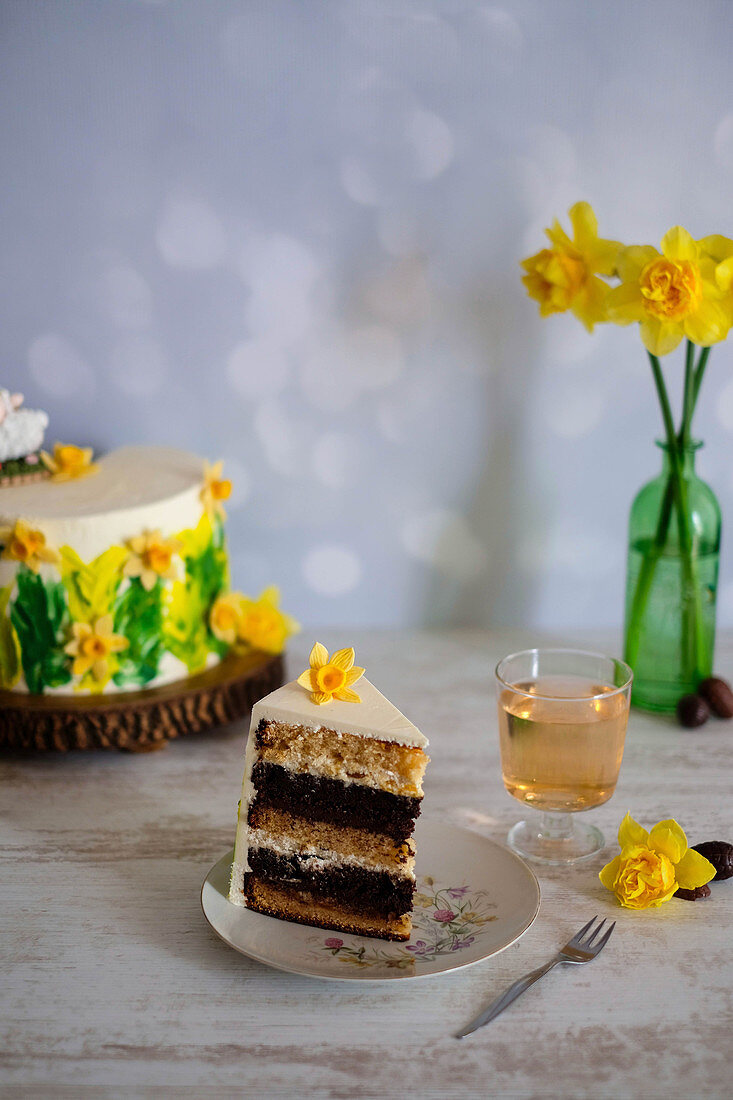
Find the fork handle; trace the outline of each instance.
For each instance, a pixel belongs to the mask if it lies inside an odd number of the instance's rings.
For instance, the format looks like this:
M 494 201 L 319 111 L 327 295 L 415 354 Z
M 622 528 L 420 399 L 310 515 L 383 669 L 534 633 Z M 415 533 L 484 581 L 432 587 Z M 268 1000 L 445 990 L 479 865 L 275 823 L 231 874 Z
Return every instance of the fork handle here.
M 562 957 L 556 956 L 543 966 L 529 973 L 515 982 L 501 995 L 495 1000 L 466 1027 L 455 1035 L 456 1038 L 461 1038 L 475 1031 L 496 1017 L 509 1005 L 526 990 L 554 967 L 563 961 Z

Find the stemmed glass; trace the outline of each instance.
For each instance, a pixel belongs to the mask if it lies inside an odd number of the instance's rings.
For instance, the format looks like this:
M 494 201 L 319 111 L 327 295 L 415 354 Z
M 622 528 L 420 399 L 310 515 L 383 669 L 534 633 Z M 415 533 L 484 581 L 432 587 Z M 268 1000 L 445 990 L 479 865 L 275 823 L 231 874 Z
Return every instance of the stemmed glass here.
M 509 846 L 525 857 L 548 864 L 567 864 L 591 857 L 605 845 L 602 833 L 594 826 L 576 822 L 574 815 L 607 802 L 614 793 L 622 760 L 633 672 L 623 661 L 598 654 L 568 649 L 531 649 L 505 657 L 495 668 L 503 781 L 508 792 L 516 799 L 541 811 L 541 817 L 518 822 L 508 833 Z

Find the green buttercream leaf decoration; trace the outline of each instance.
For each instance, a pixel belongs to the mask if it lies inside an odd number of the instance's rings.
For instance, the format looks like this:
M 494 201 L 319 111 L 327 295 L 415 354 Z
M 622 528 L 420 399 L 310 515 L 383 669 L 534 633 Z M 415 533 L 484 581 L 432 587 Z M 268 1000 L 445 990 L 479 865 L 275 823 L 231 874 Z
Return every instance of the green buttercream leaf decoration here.
M 17 633 L 7 613 L 8 604 L 13 585 L 0 587 L 0 689 L 10 689 L 19 681 L 21 674 L 21 651 Z
M 156 677 L 163 650 L 162 630 L 163 614 L 163 586 L 159 580 L 150 591 L 146 591 L 139 578 L 134 578 L 116 602 L 114 614 L 114 633 L 124 635 L 128 640 L 130 646 L 119 654 L 119 667 L 113 677 L 115 683 L 119 686 L 135 685 L 144 686 Z
M 165 643 L 167 648 L 186 665 L 189 673 L 200 671 L 205 667 L 208 654 L 213 652 L 221 655 L 229 649 L 216 639 L 209 629 L 209 619 L 211 608 L 217 596 L 228 589 L 228 566 L 222 524 L 218 521 L 213 524 L 205 512 L 196 528 L 183 531 L 177 536 L 183 544 L 182 554 L 186 570 L 186 582 L 177 581 L 173 583 L 167 597 L 167 613 L 164 623 Z
M 68 639 L 69 619 L 65 589 L 61 582 L 45 580 L 22 564 L 16 574 L 17 594 L 11 610 L 11 621 L 20 644 L 23 671 L 29 692 L 41 693 L 45 687 L 58 687 L 66 684 L 71 680 L 70 661 L 62 649 Z
M 98 618 L 111 612 L 117 590 L 122 579 L 122 568 L 130 552 L 122 546 L 112 546 L 87 565 L 70 546 L 63 546 L 60 551 L 61 557 L 60 569 L 63 581 L 68 593 L 68 606 L 73 621 L 91 623 Z

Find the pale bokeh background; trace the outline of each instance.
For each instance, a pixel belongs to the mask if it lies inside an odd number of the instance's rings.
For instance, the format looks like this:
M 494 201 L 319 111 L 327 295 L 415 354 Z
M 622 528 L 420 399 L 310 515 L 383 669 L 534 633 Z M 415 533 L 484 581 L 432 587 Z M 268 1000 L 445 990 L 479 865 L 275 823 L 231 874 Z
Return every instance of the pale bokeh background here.
M 235 484 L 229 527 L 236 585 L 249 592 L 278 580 L 288 609 L 307 624 L 515 624 L 558 629 L 621 623 L 626 525 L 632 495 L 660 464 L 653 443 L 660 423 L 648 365 L 634 329 L 598 329 L 591 338 L 569 317 L 541 322 L 519 283 L 518 260 L 542 246 L 542 228 L 580 197 L 594 203 L 604 236 L 653 244 L 678 220 L 696 235 L 733 232 L 733 98 L 730 71 L 733 6 L 728 0 L 616 0 L 612 5 L 576 0 L 399 0 L 5 0 L 0 9 L 0 146 L 3 152 L 0 321 L 2 381 L 51 413 L 50 437 L 108 448 L 129 441 L 164 441 L 223 458 Z M 717 491 L 726 517 L 733 517 L 733 348 L 714 352 L 696 427 L 707 443 L 699 467 Z M 725 540 L 719 622 L 733 625 L 733 557 Z M 670 376 L 681 379 L 680 354 L 667 360 Z

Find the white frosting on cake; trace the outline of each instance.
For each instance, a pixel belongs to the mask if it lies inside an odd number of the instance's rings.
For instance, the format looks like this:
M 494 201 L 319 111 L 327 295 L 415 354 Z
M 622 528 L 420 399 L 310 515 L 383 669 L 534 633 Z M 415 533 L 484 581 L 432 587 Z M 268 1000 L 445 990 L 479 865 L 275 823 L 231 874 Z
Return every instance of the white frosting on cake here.
M 291 681 L 258 702 L 253 709 L 251 729 L 255 729 L 261 720 L 282 722 L 287 724 L 300 725 L 316 730 L 322 728 L 372 739 L 381 740 L 424 749 L 428 744 L 427 738 L 383 695 L 363 676 L 353 687 L 362 699 L 360 703 L 343 702 L 335 699 L 330 703 L 319 705 L 312 702 L 309 693 L 295 681 Z
M 165 537 L 196 525 L 201 515 L 202 460 L 196 455 L 167 446 L 125 446 L 98 459 L 98 472 L 85 477 L 60 483 L 49 479 L 0 489 L 0 526 L 11 525 L 19 518 L 44 532 L 48 544 L 55 547 L 70 545 L 84 561 L 92 560 L 112 545 L 121 544 L 145 530 L 160 529 Z

